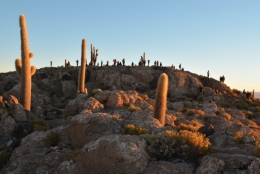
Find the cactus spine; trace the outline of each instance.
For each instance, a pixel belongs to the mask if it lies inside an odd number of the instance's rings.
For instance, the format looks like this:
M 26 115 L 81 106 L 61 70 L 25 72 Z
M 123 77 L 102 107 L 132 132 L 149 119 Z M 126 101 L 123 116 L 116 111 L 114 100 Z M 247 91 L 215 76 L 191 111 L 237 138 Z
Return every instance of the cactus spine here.
M 19 58 L 15 60 L 15 65 L 17 74 L 20 78 L 20 102 L 23 106 L 27 117 L 27 122 L 29 123 L 30 116 L 31 100 L 31 76 L 36 72 L 36 68 L 35 66 L 31 66 L 30 62 L 30 58 L 32 58 L 34 54 L 29 51 L 29 47 L 27 31 L 26 24 L 26 19 L 24 15 L 20 15 L 19 21 L 20 23 L 21 49 L 21 59 L 19 59 Z
M 165 121 L 165 116 L 167 100 L 168 82 L 168 75 L 164 73 L 162 73 L 159 78 L 157 85 L 156 94 L 155 106 L 154 111 L 154 117 L 160 121 L 160 122 L 164 127 Z
M 86 39 L 83 39 L 82 42 L 81 60 L 81 66 L 79 70 L 78 85 L 78 93 L 87 93 L 86 89 L 85 88 L 85 79 L 86 63 Z

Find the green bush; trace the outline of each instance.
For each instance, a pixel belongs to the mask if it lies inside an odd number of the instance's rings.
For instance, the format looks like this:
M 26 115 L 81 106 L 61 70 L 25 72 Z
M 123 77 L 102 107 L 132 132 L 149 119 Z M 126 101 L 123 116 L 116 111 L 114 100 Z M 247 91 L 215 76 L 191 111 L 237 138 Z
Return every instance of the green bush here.
M 235 106 L 238 108 L 236 109 L 244 110 L 248 110 L 249 108 L 248 104 L 244 102 L 238 102 L 240 103 L 236 103 Z
M 145 134 L 149 134 L 149 131 L 145 128 L 136 126 L 132 124 L 129 124 L 125 126 L 123 132 L 124 134 L 137 135 Z
M 51 131 L 47 136 L 45 140 L 45 144 L 48 146 L 56 146 L 58 143 L 58 134 L 54 132 Z
M 192 93 L 186 93 L 185 96 L 194 100 L 197 100 L 199 95 L 199 94 L 195 92 L 190 92 Z
M 43 120 L 31 120 L 31 122 L 30 123 L 34 131 L 44 131 L 49 130 L 49 127 L 47 123 Z
M 220 111 L 216 111 L 215 113 L 216 115 L 220 115 L 222 113 Z
M 186 160 L 195 160 L 202 156 L 211 152 L 213 152 L 211 151 L 209 139 L 204 137 L 206 136 L 198 132 L 193 132 L 186 130 L 181 130 L 181 131 L 177 133 L 172 131 L 167 131 L 163 134 L 159 135 L 142 135 L 142 137 L 146 140 L 147 144 L 147 150 L 150 155 L 157 160 L 166 160 L 175 157 L 180 158 Z

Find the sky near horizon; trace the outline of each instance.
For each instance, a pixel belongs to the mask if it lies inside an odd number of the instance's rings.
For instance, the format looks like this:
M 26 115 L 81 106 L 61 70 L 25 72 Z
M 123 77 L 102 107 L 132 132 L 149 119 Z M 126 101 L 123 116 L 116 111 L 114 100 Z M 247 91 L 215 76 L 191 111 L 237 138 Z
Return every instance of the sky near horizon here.
M 95 0 L 91 1 L 81 0 L 74 1 L 70 0 L 47 0 L 43 1 L 29 0 L 18 1 L 14 0 L 0 0 L 0 72 L 15 71 L 14 60 L 21 57 L 19 15 L 24 14 L 26 18 L 30 51 L 35 54 L 30 63 L 38 68 L 49 67 L 52 60 L 54 66 L 62 66 L 66 58 L 72 65 L 76 65 L 76 59 L 80 60 L 81 52 L 81 42 L 84 37 L 87 41 L 87 63 L 90 58 L 90 43 L 99 49 L 98 63 L 102 60 L 111 64 L 113 59 L 121 60 L 125 58 L 126 64 L 130 65 L 132 61 L 137 65 L 142 54 L 146 51 L 146 58 L 152 64 L 157 59 L 164 66 L 169 66 L 173 64 L 176 68 L 181 63 L 184 70 L 206 76 L 208 69 L 211 77 L 218 80 L 220 76 L 225 75 L 227 85 L 235 89 L 260 92 L 260 68 L 260 0 L 247 1 L 241 0 L 217 0 L 213 1 L 203 0 L 192 1 L 162 0 Z

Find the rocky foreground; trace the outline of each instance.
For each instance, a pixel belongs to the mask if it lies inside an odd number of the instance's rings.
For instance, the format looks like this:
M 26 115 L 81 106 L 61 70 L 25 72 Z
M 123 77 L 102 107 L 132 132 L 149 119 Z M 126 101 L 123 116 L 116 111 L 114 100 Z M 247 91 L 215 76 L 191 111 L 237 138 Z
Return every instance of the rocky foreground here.
M 260 170 L 260 143 L 260 100 L 253 98 L 248 99 L 240 91 L 232 89 L 216 80 L 188 72 L 164 67 L 136 67 L 120 66 L 116 67 L 87 67 L 86 84 L 89 93 L 77 95 L 78 67 L 56 68 L 40 68 L 32 78 L 32 102 L 30 130 L 26 129 L 26 117 L 23 108 L 19 103 L 19 79 L 15 72 L 4 73 L 0 74 L 0 173 L 6 173 L 68 174 L 75 173 L 133 173 L 154 174 L 158 173 L 203 174 L 214 173 L 235 174 L 242 174 L 246 173 L 257 174 Z M 166 115 L 166 123 L 163 127 L 158 120 L 153 117 L 153 109 L 155 101 L 155 91 L 159 75 L 163 72 L 168 74 L 169 80 L 168 101 Z M 182 138 L 180 142 L 173 138 L 185 131 L 190 135 L 189 139 Z M 197 147 L 206 147 L 207 141 L 211 144 L 205 149 Z M 204 93 L 199 92 L 200 87 L 204 87 Z

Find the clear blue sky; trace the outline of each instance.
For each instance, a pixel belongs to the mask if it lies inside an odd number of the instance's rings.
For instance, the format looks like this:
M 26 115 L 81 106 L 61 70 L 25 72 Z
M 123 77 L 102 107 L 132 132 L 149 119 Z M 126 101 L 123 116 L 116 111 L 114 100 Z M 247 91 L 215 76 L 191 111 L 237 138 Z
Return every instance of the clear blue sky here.
M 137 64 L 142 54 L 146 51 L 146 58 L 153 62 L 158 59 L 165 66 L 175 65 L 177 67 L 181 63 L 185 70 L 204 76 L 210 69 L 210 76 L 217 79 L 224 74 L 226 78 L 226 84 L 232 88 L 260 91 L 260 1 L 230 0 L 198 0 L 194 1 L 188 0 L 112 0 L 79 0 L 75 1 L 69 0 L 0 0 L 0 72 L 15 71 L 14 60 L 21 56 L 20 41 L 19 14 L 26 15 L 30 50 L 35 54 L 30 63 L 38 68 L 49 66 L 51 60 L 54 66 L 62 66 L 66 58 L 74 66 L 81 55 L 81 42 L 82 38 L 87 38 L 87 61 L 89 62 L 91 43 L 99 49 L 98 62 L 109 60 L 111 65 L 114 58 L 121 60 L 125 57 L 127 65 L 133 61 Z

